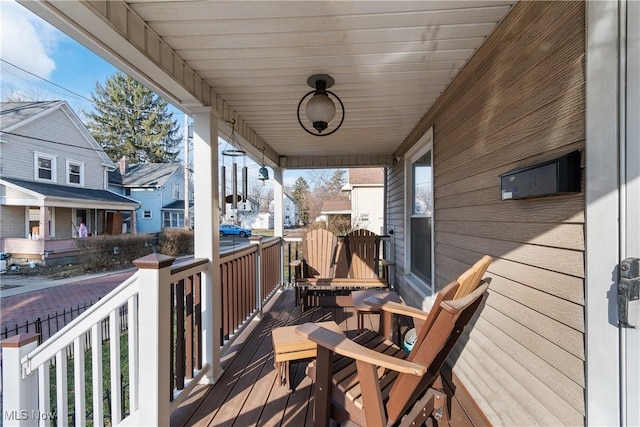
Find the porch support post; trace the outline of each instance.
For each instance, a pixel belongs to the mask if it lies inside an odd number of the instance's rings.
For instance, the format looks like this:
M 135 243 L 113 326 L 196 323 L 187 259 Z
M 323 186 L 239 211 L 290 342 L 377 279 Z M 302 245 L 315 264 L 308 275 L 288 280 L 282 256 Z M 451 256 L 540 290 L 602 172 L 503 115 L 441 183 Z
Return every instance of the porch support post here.
M 137 228 L 136 211 L 134 210 L 129 211 L 131 212 L 130 217 L 131 229 L 129 230 L 131 234 L 137 234 Z
M 3 367 L 2 371 L 3 399 L 2 413 L 4 426 L 30 426 L 38 423 L 38 403 L 38 379 L 37 372 L 23 378 L 21 362 L 22 358 L 37 347 L 38 334 L 19 334 L 2 341 Z
M 47 239 L 50 234 L 49 226 L 48 209 L 46 206 L 40 206 L 39 227 L 39 232 L 38 239 Z
M 261 237 L 252 235 L 249 239 L 250 243 L 256 246 L 255 269 L 256 274 L 255 277 L 255 284 L 256 306 L 257 312 L 256 319 L 261 321 L 262 317 L 263 302 L 264 296 L 262 293 L 262 285 L 263 281 L 262 272 L 262 246 Z
M 171 366 L 171 320 L 173 308 L 171 297 L 170 269 L 175 259 L 161 254 L 154 253 L 134 261 L 134 265 L 138 268 L 139 296 L 138 306 L 139 332 L 139 384 L 145 390 L 139 401 L 139 420 L 149 425 L 169 425 L 170 417 L 170 405 L 172 394 L 170 377 L 172 373 Z
M 284 234 L 283 226 L 284 214 L 284 202 L 283 179 L 283 168 L 278 167 L 273 168 L 274 176 L 273 186 L 274 198 L 274 236 L 282 238 Z M 284 284 L 284 272 L 283 263 L 280 261 L 279 276 L 279 283 Z M 284 251 L 285 247 L 284 243 L 281 239 L 280 252 L 280 259 L 284 261 L 285 257 Z M 296 221 L 294 217 L 292 221 Z
M 193 154 L 194 180 L 194 252 L 196 258 L 206 258 L 210 260 L 207 270 L 202 273 L 202 329 L 203 363 L 208 363 L 212 368 L 202 382 L 212 384 L 222 375 L 222 369 L 220 365 L 222 324 L 220 257 L 219 252 L 219 196 L 218 173 L 218 120 L 217 113 L 210 107 L 193 108 L 193 142 L 194 150 Z
M 279 168 L 274 168 L 274 181 L 273 185 L 274 197 L 274 236 L 279 237 L 283 236 L 284 203 L 283 180 L 283 169 L 278 167 Z

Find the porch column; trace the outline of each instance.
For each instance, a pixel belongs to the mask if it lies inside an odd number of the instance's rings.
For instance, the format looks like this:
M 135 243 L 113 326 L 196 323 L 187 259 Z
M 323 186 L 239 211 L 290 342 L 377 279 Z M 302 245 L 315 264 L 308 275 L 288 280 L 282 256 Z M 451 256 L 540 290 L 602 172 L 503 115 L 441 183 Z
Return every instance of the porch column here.
M 137 229 L 136 212 L 135 210 L 131 210 L 130 213 L 130 220 L 131 228 L 130 233 L 133 234 L 137 234 Z
M 273 184 L 274 200 L 274 236 L 279 237 L 283 236 L 284 203 L 283 180 L 283 169 L 278 167 L 279 168 L 274 168 L 274 180 Z
M 39 227 L 38 239 L 42 238 L 43 239 L 47 239 L 50 234 L 49 225 L 48 208 L 45 206 L 40 206 Z
M 202 319 L 203 361 L 212 367 L 211 371 L 203 381 L 212 384 L 223 374 L 220 364 L 221 310 L 221 279 L 219 267 L 219 204 L 218 161 L 218 119 L 217 114 L 211 107 L 193 108 L 193 137 L 194 151 L 193 155 L 194 179 L 194 250 L 195 258 L 206 258 L 210 260 L 208 267 L 202 278 Z

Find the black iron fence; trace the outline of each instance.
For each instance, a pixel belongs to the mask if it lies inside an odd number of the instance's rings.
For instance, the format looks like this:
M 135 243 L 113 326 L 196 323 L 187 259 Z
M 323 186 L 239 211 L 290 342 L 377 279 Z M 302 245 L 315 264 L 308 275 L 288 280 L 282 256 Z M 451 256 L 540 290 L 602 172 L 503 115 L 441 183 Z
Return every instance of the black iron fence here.
M 3 325 L 0 331 L 0 341 L 21 333 L 35 333 L 39 334 L 38 343 L 40 344 L 53 335 L 90 307 L 97 301 L 87 303 L 79 304 L 77 306 L 63 309 L 62 312 L 56 311 L 52 314 L 34 319 L 10 325 Z M 125 305 L 119 308 L 120 324 L 120 332 L 122 333 L 128 329 L 127 306 Z M 109 340 L 109 318 L 103 320 L 101 325 L 103 341 Z

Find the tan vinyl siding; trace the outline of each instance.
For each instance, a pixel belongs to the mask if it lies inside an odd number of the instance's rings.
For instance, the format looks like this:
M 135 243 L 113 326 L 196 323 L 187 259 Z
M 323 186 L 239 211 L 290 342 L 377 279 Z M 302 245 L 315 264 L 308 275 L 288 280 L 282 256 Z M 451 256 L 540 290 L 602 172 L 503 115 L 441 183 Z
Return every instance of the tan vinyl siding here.
M 25 238 L 27 233 L 26 230 L 27 228 L 25 222 L 25 208 L 21 206 L 4 206 L 0 206 L 0 238 Z
M 487 273 L 492 279 L 489 298 L 466 343 L 455 351 L 453 371 L 488 420 L 495 425 L 581 425 L 585 423 L 584 268 L 584 193 L 525 200 L 501 201 L 499 175 L 513 169 L 538 163 L 584 147 L 585 121 L 584 57 L 585 53 L 585 4 L 581 2 L 520 2 L 510 13 L 438 100 L 404 148 L 408 149 L 430 126 L 434 131 L 434 167 L 436 287 L 441 288 L 485 253 L 495 258 Z M 390 173 L 388 226 L 401 229 L 403 204 L 402 166 L 400 161 Z M 397 238 L 396 255 L 405 246 Z M 401 280 L 402 266 L 396 270 L 396 279 Z

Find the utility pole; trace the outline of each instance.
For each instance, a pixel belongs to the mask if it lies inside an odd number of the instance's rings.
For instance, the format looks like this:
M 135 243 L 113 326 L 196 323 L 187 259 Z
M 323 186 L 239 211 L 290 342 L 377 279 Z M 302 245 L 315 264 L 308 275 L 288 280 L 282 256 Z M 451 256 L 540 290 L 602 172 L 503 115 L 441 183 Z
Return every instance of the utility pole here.
M 192 129 L 189 124 L 189 116 L 185 113 L 184 126 L 184 131 L 185 129 L 184 138 L 185 143 L 184 150 L 184 226 L 186 230 L 190 230 L 190 225 L 189 192 L 190 179 L 189 158 L 190 149 L 189 145 L 190 135 L 192 133 Z

